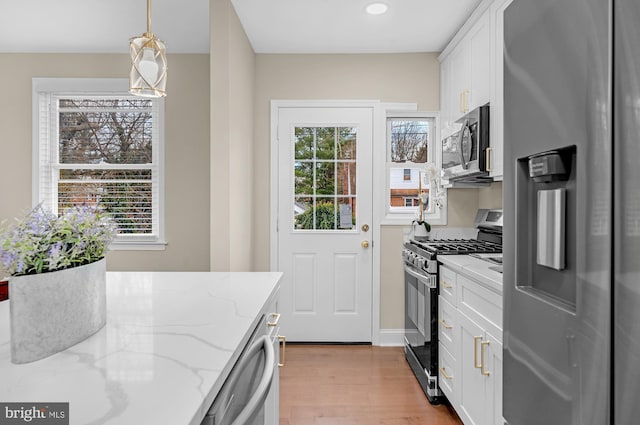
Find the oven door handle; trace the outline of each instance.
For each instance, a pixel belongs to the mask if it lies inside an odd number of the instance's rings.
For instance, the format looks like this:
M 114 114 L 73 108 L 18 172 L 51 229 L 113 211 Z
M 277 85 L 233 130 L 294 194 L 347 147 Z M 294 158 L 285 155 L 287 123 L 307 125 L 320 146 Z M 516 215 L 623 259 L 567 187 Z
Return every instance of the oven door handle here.
M 435 289 L 436 287 L 435 281 L 433 281 L 427 276 L 414 270 L 414 267 L 409 265 L 406 262 L 404 265 L 404 269 L 407 273 L 416 278 L 422 283 L 424 284 L 431 289 Z

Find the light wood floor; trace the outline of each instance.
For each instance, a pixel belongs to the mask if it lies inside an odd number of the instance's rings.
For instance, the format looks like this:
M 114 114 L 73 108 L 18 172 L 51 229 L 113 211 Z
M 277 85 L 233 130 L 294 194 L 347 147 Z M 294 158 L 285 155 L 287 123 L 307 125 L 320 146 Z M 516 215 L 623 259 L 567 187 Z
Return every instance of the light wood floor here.
M 348 346 L 338 345 L 287 345 L 286 350 L 286 365 L 280 369 L 280 425 L 461 425 L 462 423 L 449 407 L 430 405 L 406 362 L 402 348 L 398 347 Z

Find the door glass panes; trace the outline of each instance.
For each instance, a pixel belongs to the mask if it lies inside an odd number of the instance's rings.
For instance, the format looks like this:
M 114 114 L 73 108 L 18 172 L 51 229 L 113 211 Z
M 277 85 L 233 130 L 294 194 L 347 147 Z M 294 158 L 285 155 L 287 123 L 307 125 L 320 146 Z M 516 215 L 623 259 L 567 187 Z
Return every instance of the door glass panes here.
M 295 128 L 295 159 L 313 159 L 314 145 L 314 133 L 315 133 L 313 128 Z
M 294 165 L 294 174 L 295 194 L 298 195 L 310 194 L 313 193 L 313 186 L 314 182 L 313 177 L 314 176 L 313 169 L 313 161 L 296 161 Z
M 294 212 L 293 229 L 298 230 L 332 231 L 339 230 L 355 230 L 356 180 L 356 163 L 357 129 L 353 127 L 325 127 L 296 127 L 294 133 L 294 159 L 293 163 L 294 181 Z

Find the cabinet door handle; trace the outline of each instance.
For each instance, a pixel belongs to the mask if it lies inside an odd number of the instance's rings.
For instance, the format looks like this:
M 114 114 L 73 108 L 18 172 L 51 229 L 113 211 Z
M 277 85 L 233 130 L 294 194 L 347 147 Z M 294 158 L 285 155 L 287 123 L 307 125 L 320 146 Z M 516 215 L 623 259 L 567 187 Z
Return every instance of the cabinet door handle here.
M 267 326 L 269 327 L 273 327 L 277 326 L 278 323 L 281 316 L 281 314 L 279 313 L 271 313 L 270 316 L 271 317 L 273 318 L 273 321 L 269 322 L 267 322 Z
M 491 153 L 492 149 L 491 147 L 487 147 L 485 151 L 486 167 L 486 171 L 490 172 L 491 170 L 492 172 L 491 161 L 491 157 L 490 153 Z
M 443 326 L 446 329 L 453 329 L 453 326 L 446 323 L 444 319 L 440 319 L 439 321 Z
M 486 352 L 485 348 L 490 344 L 490 341 L 482 341 L 481 344 L 481 366 L 482 364 L 481 370 L 481 374 L 486 376 L 490 376 L 491 372 L 486 370 L 485 359 Z
M 464 111 L 464 91 L 459 93 L 459 112 L 463 113 Z
M 474 367 L 477 368 L 482 368 L 482 364 L 480 363 L 478 363 L 478 341 L 482 339 L 482 336 L 474 336 Z
M 465 93 L 464 98 L 464 111 L 465 113 L 469 111 L 469 102 L 468 100 L 470 92 L 467 88 L 464 93 Z
M 444 288 L 448 289 L 452 289 L 453 287 L 454 286 L 447 283 L 445 282 L 447 281 L 441 280 L 441 284 Z
M 279 341 L 282 343 L 281 358 L 281 362 L 278 363 L 279 368 L 280 367 L 284 367 L 285 365 L 286 340 L 286 336 L 278 336 Z
M 452 380 L 453 378 L 453 376 L 447 374 L 445 371 L 444 367 L 440 367 L 439 369 L 443 377 L 448 380 Z

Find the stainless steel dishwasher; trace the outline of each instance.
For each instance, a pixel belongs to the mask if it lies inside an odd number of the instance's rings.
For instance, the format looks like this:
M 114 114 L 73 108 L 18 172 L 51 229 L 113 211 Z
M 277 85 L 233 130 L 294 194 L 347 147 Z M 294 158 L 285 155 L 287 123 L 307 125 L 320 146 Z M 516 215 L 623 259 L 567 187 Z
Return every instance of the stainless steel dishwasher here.
M 272 339 L 269 334 L 265 316 L 263 316 L 253 333 L 253 334 L 200 425 L 265 425 L 265 414 L 264 403 L 271 386 L 277 364 L 275 357 L 275 352 Z

